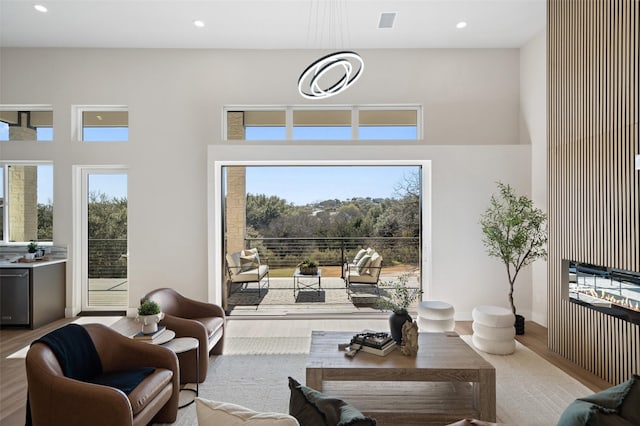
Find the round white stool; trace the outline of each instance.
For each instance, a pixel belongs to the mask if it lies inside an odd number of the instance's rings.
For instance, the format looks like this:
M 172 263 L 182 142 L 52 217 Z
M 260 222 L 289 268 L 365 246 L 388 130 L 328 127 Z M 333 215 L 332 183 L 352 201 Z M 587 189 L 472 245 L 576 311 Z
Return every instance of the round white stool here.
M 418 327 L 420 331 L 427 332 L 440 332 L 453 331 L 455 326 L 455 319 L 454 321 L 455 310 L 451 304 L 442 301 L 432 300 L 418 303 L 417 307 L 418 317 Z
M 475 347 L 481 351 L 493 354 L 502 355 L 512 354 L 515 350 L 515 329 L 514 325 L 515 321 L 515 317 L 511 310 L 502 307 L 486 305 L 475 307 L 472 312 L 473 324 L 472 323 L 473 332 L 472 341 Z

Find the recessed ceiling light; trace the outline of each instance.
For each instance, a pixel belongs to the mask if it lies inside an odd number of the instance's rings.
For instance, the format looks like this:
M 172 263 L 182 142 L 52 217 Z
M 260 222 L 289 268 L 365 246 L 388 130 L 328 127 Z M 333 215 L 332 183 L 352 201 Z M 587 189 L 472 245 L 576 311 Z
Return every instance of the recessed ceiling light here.
M 463 21 L 461 21 L 456 24 L 456 28 L 461 29 L 466 27 L 467 26 L 467 22 Z
M 35 10 L 40 11 L 38 12 L 46 13 L 48 10 L 45 6 L 40 4 L 37 4 L 33 6 Z
M 193 23 L 193 25 L 199 28 L 201 28 L 205 27 L 205 23 L 203 21 L 199 20 L 194 20 Z

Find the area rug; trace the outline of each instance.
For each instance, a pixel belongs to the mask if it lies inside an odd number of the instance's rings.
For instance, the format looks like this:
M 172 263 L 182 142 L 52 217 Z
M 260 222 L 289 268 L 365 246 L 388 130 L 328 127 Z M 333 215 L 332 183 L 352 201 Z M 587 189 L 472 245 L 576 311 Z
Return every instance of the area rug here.
M 211 357 L 208 375 L 205 383 L 200 384 L 200 396 L 207 399 L 236 403 L 258 411 L 288 412 L 289 391 L 287 381 L 289 375 L 304 384 L 305 378 L 306 353 L 287 354 L 277 346 L 283 343 L 282 339 L 254 338 L 250 351 L 261 345 L 263 354 L 240 354 L 238 349 L 247 342 L 233 342 L 238 338 L 233 338 L 226 342 L 235 353 Z M 592 394 L 590 390 L 518 342 L 516 352 L 508 356 L 499 356 L 478 352 L 496 368 L 497 384 L 497 420 L 508 425 L 529 426 L 554 426 L 564 409 L 577 397 Z M 176 425 L 197 425 L 195 405 L 180 409 Z M 296 352 L 302 343 L 289 341 Z M 269 350 L 278 350 L 281 355 L 269 354 Z M 470 343 L 470 336 L 462 336 L 466 342 Z

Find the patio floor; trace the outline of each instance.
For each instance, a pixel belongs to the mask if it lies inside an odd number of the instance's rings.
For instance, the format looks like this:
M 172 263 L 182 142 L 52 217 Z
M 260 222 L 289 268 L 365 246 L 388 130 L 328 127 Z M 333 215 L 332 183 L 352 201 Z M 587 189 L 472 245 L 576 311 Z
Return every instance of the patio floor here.
M 232 293 L 227 299 L 227 311 L 229 315 L 273 315 L 306 314 L 328 315 L 337 314 L 370 314 L 382 312 L 375 306 L 379 296 L 376 289 L 368 285 L 355 286 L 350 298 L 347 293 L 344 281 L 339 277 L 322 277 L 320 289 L 317 284 L 317 279 L 306 278 L 302 281 L 311 287 L 294 291 L 294 282 L 293 277 L 272 277 L 268 288 L 263 288 L 260 292 L 256 283 L 251 283 Z M 396 277 L 397 273 L 386 274 L 381 275 L 380 281 L 387 281 Z M 417 287 L 417 280 L 414 276 L 410 281 L 410 285 Z M 382 288 L 379 293 L 385 294 Z

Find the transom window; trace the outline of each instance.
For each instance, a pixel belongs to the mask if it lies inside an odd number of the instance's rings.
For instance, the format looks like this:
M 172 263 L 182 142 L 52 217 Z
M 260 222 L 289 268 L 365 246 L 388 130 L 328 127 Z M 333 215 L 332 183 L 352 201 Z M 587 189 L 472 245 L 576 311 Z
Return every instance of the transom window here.
M 0 141 L 53 141 L 53 111 L 50 105 L 35 106 L 27 105 L 0 105 Z
M 75 123 L 74 130 L 76 134 L 76 139 L 85 142 L 124 142 L 128 141 L 129 124 L 128 109 L 126 106 L 79 106 L 73 106 Z
M 225 115 L 224 140 L 270 141 L 285 140 L 417 140 L 422 138 L 421 106 L 337 106 L 315 107 L 304 106 L 282 107 L 263 107 L 229 106 L 224 109 Z

